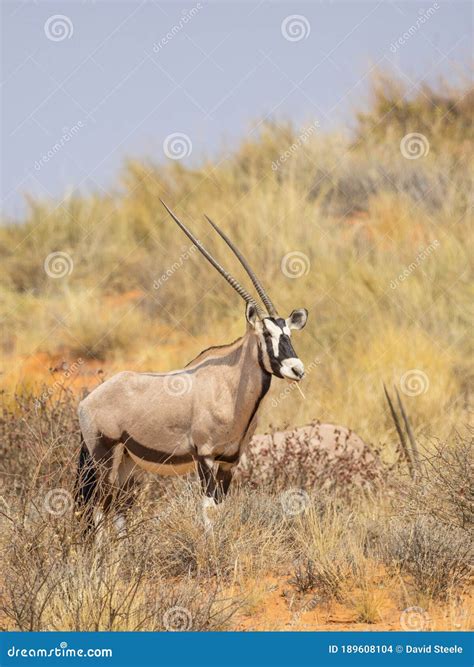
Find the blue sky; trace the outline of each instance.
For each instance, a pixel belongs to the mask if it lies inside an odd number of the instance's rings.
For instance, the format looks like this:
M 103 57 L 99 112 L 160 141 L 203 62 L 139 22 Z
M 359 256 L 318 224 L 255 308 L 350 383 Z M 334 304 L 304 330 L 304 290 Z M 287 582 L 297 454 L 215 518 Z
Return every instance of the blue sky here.
M 227 155 L 243 136 L 256 132 L 260 118 L 291 119 L 300 125 L 316 119 L 324 131 L 346 123 L 367 99 L 368 80 L 375 67 L 390 68 L 414 90 L 421 80 L 436 81 L 441 75 L 451 79 L 457 71 L 465 71 L 472 54 L 472 5 L 462 0 L 425 2 L 377 0 L 290 2 L 243 1 L 237 2 L 129 2 L 82 0 L 62 2 L 34 1 L 2 3 L 2 164 L 1 193 L 3 211 L 10 216 L 22 216 L 25 195 L 59 198 L 72 191 L 108 191 L 117 186 L 121 166 L 125 158 L 147 156 L 161 163 L 171 159 L 169 150 L 184 151 L 183 163 L 195 164 L 206 155 Z M 187 135 L 173 145 L 174 134 Z

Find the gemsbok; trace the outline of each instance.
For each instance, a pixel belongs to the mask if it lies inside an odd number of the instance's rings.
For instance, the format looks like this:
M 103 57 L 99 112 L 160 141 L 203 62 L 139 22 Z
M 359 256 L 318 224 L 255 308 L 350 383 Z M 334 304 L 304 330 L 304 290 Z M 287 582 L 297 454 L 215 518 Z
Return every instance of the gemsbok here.
M 171 217 L 201 253 L 246 302 L 246 334 L 229 344 L 205 349 L 182 369 L 165 373 L 122 371 L 94 389 L 80 404 L 78 410 L 82 444 L 80 453 L 76 489 L 76 501 L 89 529 L 94 527 L 94 505 L 106 510 L 111 505 L 112 499 L 133 486 L 137 474 L 143 470 L 163 475 L 182 475 L 196 469 L 202 484 L 205 508 L 222 500 L 230 486 L 233 470 L 241 458 L 256 427 L 258 410 L 270 387 L 272 376 L 298 382 L 304 377 L 304 366 L 292 346 L 291 331 L 302 329 L 307 322 L 307 309 L 295 309 L 286 319 L 279 316 L 271 300 L 245 258 L 223 231 L 206 216 L 208 221 L 234 253 L 246 271 L 265 307 L 266 313 L 253 297 L 222 267 L 172 211 L 162 202 Z M 123 515 L 117 515 L 120 530 L 124 527 Z

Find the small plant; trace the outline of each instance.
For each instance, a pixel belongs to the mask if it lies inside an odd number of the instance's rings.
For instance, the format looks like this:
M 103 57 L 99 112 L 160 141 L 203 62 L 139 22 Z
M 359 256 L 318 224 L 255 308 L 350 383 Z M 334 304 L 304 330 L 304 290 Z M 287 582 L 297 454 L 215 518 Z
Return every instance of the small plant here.
M 463 591 L 467 586 L 472 576 L 473 553 L 470 538 L 464 531 L 440 524 L 430 517 L 420 516 L 409 523 L 401 522 L 398 518 L 390 523 L 386 537 L 386 563 L 402 575 L 410 578 L 416 591 L 425 596 L 436 599 L 447 600 L 453 591 Z
M 324 504 L 321 500 L 314 504 L 294 523 L 293 530 L 295 546 L 299 553 L 299 561 L 294 569 L 291 582 L 300 593 L 315 590 L 323 599 L 343 601 L 347 582 L 352 579 L 360 553 L 358 528 L 354 524 L 353 516 L 350 512 L 331 500 Z
M 379 622 L 382 618 L 381 610 L 384 602 L 384 598 L 380 590 L 371 585 L 364 584 L 362 588 L 353 595 L 353 606 L 357 616 L 357 621 L 362 623 L 373 624 Z
M 295 567 L 293 576 L 290 580 L 290 582 L 298 592 L 304 594 L 314 590 L 319 584 L 319 579 L 314 562 L 310 559 L 308 559 L 303 562 L 298 563 Z

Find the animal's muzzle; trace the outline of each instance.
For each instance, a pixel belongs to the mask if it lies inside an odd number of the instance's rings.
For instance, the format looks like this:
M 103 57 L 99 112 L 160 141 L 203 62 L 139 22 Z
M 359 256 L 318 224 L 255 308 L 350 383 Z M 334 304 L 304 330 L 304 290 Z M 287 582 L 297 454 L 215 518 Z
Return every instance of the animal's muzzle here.
M 280 371 L 283 377 L 292 380 L 300 381 L 304 376 L 305 372 L 304 365 L 298 358 L 290 358 L 284 360 L 281 366 Z
M 305 371 L 304 373 L 304 368 L 301 368 L 296 366 L 291 368 L 292 372 L 299 378 L 297 379 L 301 379 L 304 377 Z

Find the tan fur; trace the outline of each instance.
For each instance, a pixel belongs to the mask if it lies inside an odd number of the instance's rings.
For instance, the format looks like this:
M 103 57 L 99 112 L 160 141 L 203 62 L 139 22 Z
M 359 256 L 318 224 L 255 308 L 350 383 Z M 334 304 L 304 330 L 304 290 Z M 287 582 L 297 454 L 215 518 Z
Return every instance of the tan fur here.
M 93 456 L 98 433 L 112 440 L 119 440 L 124 432 L 145 447 L 169 454 L 170 456 L 183 455 L 214 457 L 220 454 L 232 455 L 245 446 L 255 429 L 255 421 L 248 427 L 251 416 L 262 390 L 262 373 L 258 361 L 258 344 L 256 331 L 249 329 L 243 337 L 228 346 L 207 351 L 184 369 L 167 374 L 150 374 L 125 371 L 116 375 L 93 391 L 79 406 L 80 425 L 87 445 Z M 133 460 L 143 468 L 164 474 L 166 466 L 147 463 L 129 452 Z M 183 474 L 189 470 L 189 466 L 170 466 Z

